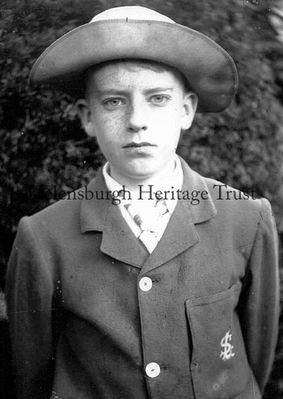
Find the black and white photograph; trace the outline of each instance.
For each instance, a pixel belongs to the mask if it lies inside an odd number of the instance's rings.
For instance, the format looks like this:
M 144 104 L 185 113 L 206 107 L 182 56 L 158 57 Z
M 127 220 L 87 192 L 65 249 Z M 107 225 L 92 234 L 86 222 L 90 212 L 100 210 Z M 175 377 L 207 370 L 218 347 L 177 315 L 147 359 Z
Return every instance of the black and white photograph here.
M 283 317 L 282 313 L 283 273 L 283 0 L 141 0 L 0 0 L 0 360 L 0 397 L 4 399 L 283 399 Z

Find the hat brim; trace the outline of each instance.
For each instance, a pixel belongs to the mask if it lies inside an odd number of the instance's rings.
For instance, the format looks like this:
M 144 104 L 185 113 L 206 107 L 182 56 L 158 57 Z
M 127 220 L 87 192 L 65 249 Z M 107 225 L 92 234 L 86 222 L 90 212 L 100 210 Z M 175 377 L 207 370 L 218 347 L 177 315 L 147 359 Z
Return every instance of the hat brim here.
M 231 56 L 219 45 L 203 34 L 194 30 L 181 25 L 167 22 L 140 20 L 104 20 L 83 25 L 62 36 L 46 49 L 35 63 L 31 71 L 30 78 L 31 83 L 49 83 L 74 96 L 79 97 L 83 96 L 84 84 L 82 80 L 84 72 L 93 65 L 113 60 L 126 59 L 144 59 L 163 63 L 176 68 L 183 73 L 192 89 L 199 97 L 198 111 L 207 112 L 218 112 L 224 110 L 231 102 L 238 88 L 238 80 L 237 69 Z

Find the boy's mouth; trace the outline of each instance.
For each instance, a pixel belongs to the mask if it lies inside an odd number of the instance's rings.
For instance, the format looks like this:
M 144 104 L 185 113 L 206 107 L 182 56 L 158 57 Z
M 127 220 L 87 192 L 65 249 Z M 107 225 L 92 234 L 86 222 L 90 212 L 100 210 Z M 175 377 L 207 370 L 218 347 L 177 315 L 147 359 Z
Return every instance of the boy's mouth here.
M 131 143 L 124 145 L 123 148 L 138 148 L 152 146 L 152 147 L 156 147 L 156 145 L 146 142 L 137 143 L 135 142 L 131 142 Z

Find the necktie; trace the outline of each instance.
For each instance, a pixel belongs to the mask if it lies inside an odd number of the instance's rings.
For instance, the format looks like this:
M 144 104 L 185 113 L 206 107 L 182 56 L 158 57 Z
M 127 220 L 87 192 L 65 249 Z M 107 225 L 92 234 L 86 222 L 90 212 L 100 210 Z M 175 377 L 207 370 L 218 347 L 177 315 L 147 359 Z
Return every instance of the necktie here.
M 140 234 L 138 237 L 140 240 L 146 247 L 150 253 L 154 250 L 161 237 L 159 233 L 160 228 L 160 224 L 163 216 L 169 212 L 166 203 L 163 199 L 157 199 L 155 205 L 152 207 L 148 207 L 148 209 L 143 209 L 136 203 L 132 202 L 124 205 L 126 209 L 136 224 L 140 229 Z

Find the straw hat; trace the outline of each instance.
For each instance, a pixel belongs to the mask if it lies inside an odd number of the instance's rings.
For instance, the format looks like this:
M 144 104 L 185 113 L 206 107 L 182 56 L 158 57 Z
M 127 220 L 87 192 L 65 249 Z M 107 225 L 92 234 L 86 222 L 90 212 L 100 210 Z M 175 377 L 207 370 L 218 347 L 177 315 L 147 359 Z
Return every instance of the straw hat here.
M 113 60 L 126 59 L 140 59 L 156 61 L 177 68 L 187 79 L 192 90 L 196 92 L 199 98 L 199 106 L 198 111 L 207 112 L 215 112 L 223 110 L 229 105 L 237 90 L 238 84 L 238 79 L 236 67 L 232 58 L 223 48 L 206 36 L 197 31 L 176 23 L 171 19 L 153 10 L 138 6 L 113 7 L 95 16 L 90 22 L 72 30 L 61 37 L 48 47 L 36 61 L 31 71 L 30 77 L 31 83 L 49 83 L 77 97 L 83 96 L 84 84 L 83 80 L 85 71 L 93 65 Z

